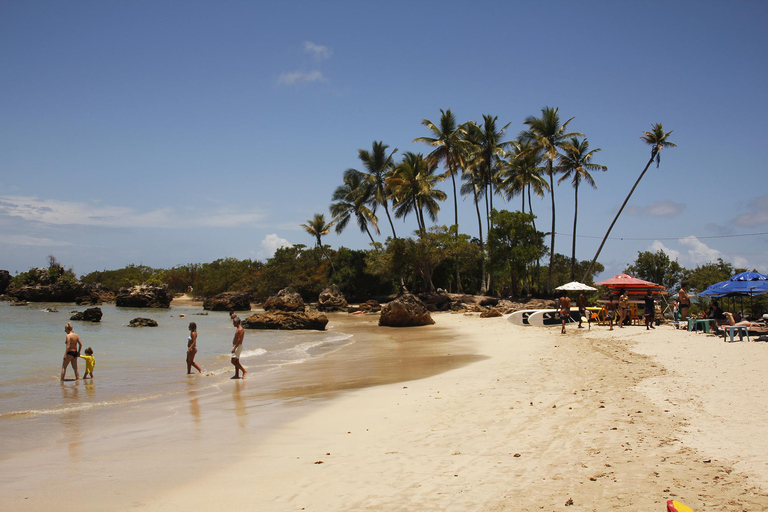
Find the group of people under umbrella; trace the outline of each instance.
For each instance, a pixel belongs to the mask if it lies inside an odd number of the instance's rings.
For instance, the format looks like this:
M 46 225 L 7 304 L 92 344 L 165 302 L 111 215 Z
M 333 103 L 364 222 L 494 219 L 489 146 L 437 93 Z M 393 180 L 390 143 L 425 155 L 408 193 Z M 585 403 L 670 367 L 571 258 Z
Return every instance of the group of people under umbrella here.
M 608 295 L 605 301 L 603 320 L 607 320 L 612 330 L 614 319 L 621 328 L 630 317 L 630 307 L 642 304 L 646 329 L 654 328 L 654 323 L 657 314 L 655 297 L 664 297 L 666 293 L 663 286 L 623 273 L 594 284 L 608 288 Z M 697 294 L 702 297 L 739 297 L 752 296 L 768 293 L 768 276 L 755 272 L 741 272 L 724 281 L 712 285 Z M 583 292 L 594 292 L 596 288 L 577 282 L 571 282 L 554 289 L 563 294 L 558 303 L 563 321 L 563 332 L 569 315 L 563 313 L 562 306 L 567 305 L 570 309 L 570 299 L 566 297 L 568 292 L 581 292 L 577 303 L 580 313 L 579 328 L 583 317 L 587 322 L 593 319 L 592 313 L 587 311 Z M 723 324 L 757 327 L 758 325 L 723 311 L 714 300 L 708 316 Z M 674 315 L 682 321 L 687 320 L 691 297 L 682 286 L 678 294 Z

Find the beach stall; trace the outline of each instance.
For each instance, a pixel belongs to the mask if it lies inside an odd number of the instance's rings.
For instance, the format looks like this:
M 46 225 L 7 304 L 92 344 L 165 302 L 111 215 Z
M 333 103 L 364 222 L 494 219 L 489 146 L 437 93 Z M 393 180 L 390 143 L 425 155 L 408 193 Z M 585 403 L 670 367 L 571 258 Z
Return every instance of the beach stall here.
M 768 275 L 755 272 L 743 272 L 733 276 L 727 280 L 713 284 L 703 291 L 698 294 L 698 296 L 711 297 L 731 297 L 729 298 L 741 297 L 742 301 L 741 306 L 743 312 L 743 298 L 747 296 L 752 297 L 768 293 Z
M 664 286 L 648 281 L 640 279 L 625 273 L 622 273 L 608 279 L 595 283 L 597 286 L 604 286 L 608 288 L 610 297 L 618 297 L 624 289 L 629 297 L 630 307 L 630 321 L 633 323 L 642 323 L 644 317 L 638 309 L 638 305 L 643 304 L 643 297 L 649 289 L 656 297 L 662 297 L 666 294 Z M 605 303 L 610 302 L 607 300 L 601 300 L 600 302 Z

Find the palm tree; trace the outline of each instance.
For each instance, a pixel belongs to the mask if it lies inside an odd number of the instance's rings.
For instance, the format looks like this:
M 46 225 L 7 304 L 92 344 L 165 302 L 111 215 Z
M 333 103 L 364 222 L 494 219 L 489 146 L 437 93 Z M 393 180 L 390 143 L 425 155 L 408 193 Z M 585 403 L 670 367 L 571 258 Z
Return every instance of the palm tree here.
M 397 236 L 390 214 L 388 204 L 389 191 L 386 184 L 387 177 L 390 175 L 394 167 L 393 155 L 397 152 L 397 147 L 388 156 L 386 150 L 390 147 L 382 142 L 373 141 L 371 152 L 362 149 L 358 150 L 359 158 L 362 162 L 367 172 L 363 174 L 370 188 L 370 203 L 372 206 L 372 212 L 375 214 L 377 206 L 383 206 L 392 230 L 393 236 L 396 240 Z
M 474 123 L 470 122 L 465 125 L 466 129 L 457 154 L 457 162 L 462 171 L 462 178 L 464 182 L 460 188 L 461 194 L 465 196 L 471 194 L 475 205 L 478 224 L 481 259 L 481 286 L 480 293 L 484 295 L 487 291 L 487 278 L 483 232 L 482 217 L 480 212 L 479 203 L 484 191 L 477 155 L 480 145 L 479 140 L 480 130 L 473 128 Z
M 571 137 L 570 142 L 563 145 L 563 153 L 560 157 L 558 168 L 562 175 L 557 184 L 570 179 L 575 191 L 574 216 L 570 280 L 575 282 L 576 257 L 575 259 L 578 204 L 578 194 L 579 186 L 582 181 L 593 188 L 597 188 L 590 171 L 606 171 L 608 167 L 591 162 L 594 154 L 602 150 L 598 148 L 590 151 L 587 138 L 580 140 L 576 137 Z
M 498 117 L 484 114 L 482 127 L 474 123 L 468 123 L 469 129 L 476 131 L 474 139 L 478 146 L 476 150 L 477 166 L 480 173 L 486 205 L 486 217 L 487 229 L 490 229 L 490 213 L 493 208 L 492 200 L 495 193 L 500 168 L 499 162 L 504 153 L 504 149 L 511 143 L 500 141 L 511 122 L 497 130 L 496 125 Z
M 437 182 L 442 181 L 444 177 L 435 173 L 437 166 L 428 162 L 421 154 L 406 152 L 401 163 L 396 167 L 386 183 L 391 191 L 396 217 L 401 218 L 406 217 L 411 212 L 415 213 L 419 231 L 423 236 L 426 232 L 426 225 L 424 217 L 425 209 L 429 218 L 434 222 L 440 209 L 438 201 L 444 201 L 447 197 L 445 193 L 436 188 Z
M 334 192 L 332 198 L 335 202 L 331 204 L 330 211 L 334 218 L 335 228 L 336 233 L 339 234 L 345 229 L 354 214 L 360 231 L 368 234 L 372 244 L 376 244 L 369 228 L 369 223 L 379 235 L 378 219 L 368 205 L 371 199 L 372 188 L 368 187 L 364 175 L 355 169 L 348 169 L 344 172 L 343 183 Z
M 552 220 L 550 238 L 550 261 L 549 265 L 546 292 L 550 293 L 552 289 L 552 279 L 555 239 L 555 217 L 554 174 L 556 170 L 553 163 L 558 156 L 559 150 L 566 139 L 576 136 L 584 136 L 579 132 L 566 133 L 567 125 L 574 119 L 573 117 L 561 125 L 557 108 L 544 107 L 540 118 L 532 116 L 527 117 L 524 122 L 529 128 L 520 135 L 532 142 L 532 150 L 538 152 L 547 163 L 547 173 L 549 177 L 552 215 Z
M 452 181 L 454 204 L 454 223 L 456 227 L 456 234 L 457 240 L 459 235 L 458 226 L 458 212 L 456 183 L 455 176 L 458 170 L 457 159 L 457 154 L 464 130 L 463 125 L 457 125 L 456 118 L 449 108 L 445 111 L 441 109 L 441 115 L 439 127 L 426 118 L 421 123 L 429 129 L 433 137 L 417 137 L 412 142 L 423 142 L 435 148 L 427 157 L 430 162 L 437 163 L 444 163 L 446 170 L 445 177 L 450 176 Z M 457 291 L 461 293 L 462 289 L 459 270 L 459 260 L 455 257 L 455 264 Z
M 636 188 L 651 164 L 655 158 L 658 167 L 660 163 L 660 152 L 665 146 L 676 147 L 676 145 L 667 139 L 673 131 L 665 132 L 661 123 L 652 124 L 652 130 L 643 132 L 645 133 L 639 138 L 651 146 L 651 154 L 650 158 L 642 172 L 630 191 L 609 227 L 597 251 L 584 276 L 583 281 L 589 276 L 596 261 L 612 229 L 630 198 Z
M 301 224 L 301 227 L 309 234 L 315 237 L 316 245 L 316 251 L 318 247 L 327 257 L 331 265 L 332 272 L 335 272 L 332 260 L 325 250 L 322 244 L 322 236 L 327 235 L 330 231 L 333 225 L 333 221 L 329 222 L 326 222 L 324 214 L 315 213 L 313 219 L 308 220 L 306 224 Z

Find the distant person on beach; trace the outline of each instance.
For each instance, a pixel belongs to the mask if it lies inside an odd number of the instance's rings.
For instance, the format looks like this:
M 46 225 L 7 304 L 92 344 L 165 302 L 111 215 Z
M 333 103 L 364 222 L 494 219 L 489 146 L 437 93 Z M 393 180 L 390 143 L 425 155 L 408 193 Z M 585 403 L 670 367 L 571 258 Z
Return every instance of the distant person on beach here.
M 566 333 L 565 327 L 567 322 L 570 317 L 571 299 L 564 293 L 559 302 L 559 313 L 561 318 L 562 324 L 561 335 Z
M 752 322 L 747 320 L 736 321 L 734 315 L 729 312 L 723 312 L 726 321 L 725 325 L 734 326 L 743 326 L 755 328 L 763 329 L 767 326 L 763 323 Z
M 202 369 L 193 361 L 197 352 L 197 348 L 196 344 L 197 338 L 197 327 L 195 322 L 190 322 L 188 327 L 190 332 L 188 339 L 188 344 L 186 356 L 187 374 L 191 374 L 191 368 L 193 367 L 198 370 L 198 372 L 202 373 Z
M 690 297 L 684 288 L 684 285 L 681 284 L 681 287 L 678 294 L 678 301 L 680 317 L 680 320 L 683 321 L 687 320 L 690 306 Z
M 235 372 L 234 379 L 240 379 L 239 371 L 242 371 L 242 378 L 245 378 L 247 371 L 240 363 L 239 359 L 241 354 L 244 337 L 244 331 L 239 318 L 235 316 L 233 320 L 233 325 L 235 326 L 236 330 L 233 340 L 233 345 L 231 362 L 235 368 Z
M 627 315 L 629 311 L 630 307 L 629 297 L 625 289 L 621 289 L 621 294 L 619 298 L 619 327 L 623 328 Z
M 655 329 L 653 322 L 655 314 L 655 302 L 651 290 L 648 290 L 644 298 L 644 314 L 645 320 L 646 330 Z
M 73 331 L 72 325 L 68 322 L 64 329 L 66 334 L 65 343 L 65 355 L 63 359 L 61 374 L 61 380 L 64 381 L 67 367 L 71 364 L 76 376 L 76 380 L 79 380 L 79 374 L 77 366 L 77 361 L 82 345 L 79 336 L 75 333 Z
M 579 312 L 579 319 L 578 328 L 583 328 L 582 323 L 582 319 L 586 317 L 589 324 L 591 320 L 587 315 L 587 311 L 586 309 L 587 305 L 587 301 L 585 296 L 583 292 L 581 292 L 577 300 L 577 304 Z
M 95 365 L 95 359 L 93 355 L 93 349 L 89 346 L 85 351 L 85 355 L 79 355 L 79 357 L 84 359 L 86 364 L 86 369 L 83 379 L 89 378 L 93 378 L 93 372 Z

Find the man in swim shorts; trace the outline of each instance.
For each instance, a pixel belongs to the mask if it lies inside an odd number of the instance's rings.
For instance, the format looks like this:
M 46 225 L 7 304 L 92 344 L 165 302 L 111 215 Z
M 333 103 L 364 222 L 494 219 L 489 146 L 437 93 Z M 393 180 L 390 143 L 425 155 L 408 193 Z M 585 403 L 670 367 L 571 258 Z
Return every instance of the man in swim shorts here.
M 239 318 L 235 316 L 233 320 L 233 325 L 235 326 L 236 330 L 233 340 L 233 345 L 231 362 L 235 368 L 235 372 L 234 379 L 241 379 L 239 371 L 242 371 L 242 378 L 246 376 L 247 371 L 240 363 L 239 359 L 241 354 L 244 337 L 244 331 Z
M 570 317 L 571 299 L 567 295 L 564 291 L 564 293 L 560 300 L 559 305 L 559 312 L 562 324 L 561 334 L 566 334 L 565 326 Z
M 680 321 L 687 321 L 688 315 L 690 304 L 690 297 L 684 288 L 684 285 L 681 284 L 681 287 L 678 294 L 678 301 L 680 316 Z
M 60 380 L 64 380 L 67 368 L 70 363 L 76 375 L 76 380 L 79 380 L 79 374 L 77 364 L 78 357 L 82 346 L 79 336 L 73 332 L 72 324 L 68 323 L 65 326 L 66 339 L 65 337 L 65 354 L 63 361 Z

